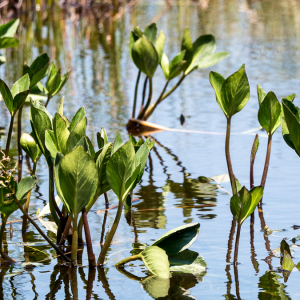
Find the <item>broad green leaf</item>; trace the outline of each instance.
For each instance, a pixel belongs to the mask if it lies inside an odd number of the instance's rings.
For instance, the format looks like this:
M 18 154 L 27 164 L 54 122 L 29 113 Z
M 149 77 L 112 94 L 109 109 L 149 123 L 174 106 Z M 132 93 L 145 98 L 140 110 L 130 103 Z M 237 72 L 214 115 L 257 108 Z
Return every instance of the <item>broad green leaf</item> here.
M 85 135 L 85 138 L 88 144 L 89 152 L 92 159 L 94 159 L 95 155 L 95 151 L 92 143 L 88 137 L 89 136 Z
M 205 273 L 207 265 L 202 256 L 201 256 L 196 252 L 187 249 L 175 255 L 173 255 L 169 256 L 170 267 L 170 271 L 177 272 L 190 273 L 195 275 L 199 275 L 201 273 Z
M 19 45 L 19 40 L 17 38 L 11 37 L 0 37 L 0 47 L 1 49 L 6 48 L 10 48 L 15 47 Z
M 155 48 L 157 52 L 159 61 L 160 64 L 161 62 L 161 61 L 163 53 L 164 46 L 166 38 L 166 37 L 163 31 L 161 31 L 157 38 L 157 39 L 155 43 Z
M 50 130 L 46 130 L 45 139 L 45 145 L 48 150 L 49 151 L 52 158 L 55 159 L 56 156 L 59 151 L 58 147 L 56 143 L 56 140 L 54 132 Z
M 158 247 L 154 246 L 150 246 L 145 249 L 141 254 L 142 259 L 145 265 L 150 272 L 156 276 L 163 278 L 168 278 L 170 277 L 169 264 L 168 257 L 165 251 L 162 249 Z
M 221 75 L 218 73 L 211 71 L 209 75 L 209 79 L 211 84 L 215 91 L 216 96 L 216 100 L 223 112 L 224 112 L 225 116 L 227 116 L 227 113 L 223 105 L 223 103 L 221 93 L 222 86 L 225 80 L 225 78 Z
M 6 106 L 11 114 L 13 114 L 13 97 L 8 87 L 4 81 L 0 79 L 0 92 L 4 101 L 6 105 Z
M 16 202 L 12 199 L 10 199 L 0 204 L 0 211 L 5 217 L 9 217 L 12 213 L 19 209 L 19 208 Z M 19 200 L 19 201 L 23 206 L 26 201 L 26 197 L 25 199 Z M 1 190 L 0 188 L 0 192 L 1 194 Z
M 19 23 L 19 19 L 14 19 L 5 24 L 1 25 L 0 26 L 0 36 L 3 37 L 13 37 L 15 34 L 17 30 Z
M 123 144 L 123 141 L 119 131 L 117 131 L 114 142 L 113 147 L 111 153 L 112 156 Z
M 97 138 L 98 148 L 100 149 L 104 147 L 108 142 L 108 140 L 106 132 L 104 128 L 101 128 L 100 132 L 97 133 Z
M 181 49 L 183 52 L 183 50 L 187 51 L 185 53 L 184 60 L 188 62 L 188 64 L 189 66 L 191 62 L 193 57 L 193 45 L 189 29 L 190 28 L 186 27 L 184 32 L 181 45 Z
M 203 69 L 206 68 L 210 67 L 216 64 L 230 55 L 229 54 L 228 52 L 217 52 L 219 53 L 214 53 L 206 56 L 198 63 L 197 68 Z
M 295 265 L 289 253 L 285 250 L 284 251 L 282 265 L 282 269 L 288 271 L 292 271 Z
M 49 61 L 50 60 L 48 55 L 46 54 L 48 53 L 43 53 L 43 54 L 37 57 L 33 62 L 30 67 L 31 70 L 34 75 L 43 69 L 48 65 Z
M 272 135 L 281 124 L 281 120 L 282 112 L 281 106 L 277 99 L 276 95 L 272 92 L 269 92 L 265 97 L 264 99 L 260 105 L 258 113 L 258 119 L 261 126 L 267 131 L 268 135 Z
M 76 113 L 72 119 L 71 123 L 69 127 L 69 131 L 72 132 L 77 124 L 81 119 L 85 117 L 85 108 L 83 107 L 81 107 Z
M 163 278 L 156 276 L 149 276 L 141 280 L 141 282 L 143 289 L 154 299 L 163 298 L 167 297 L 169 293 L 170 283 L 170 279 L 168 278 Z
M 129 138 L 133 144 L 135 147 L 137 143 L 136 139 L 131 135 L 133 134 L 129 134 Z
M 66 144 L 67 152 L 69 152 L 75 147 L 82 137 L 84 137 L 86 132 L 87 118 L 85 117 L 83 117 L 76 125 L 72 132 L 71 132 Z M 72 122 L 69 128 L 69 130 L 72 124 Z
M 67 206 L 70 210 L 69 213 L 74 215 L 73 216 L 75 219 L 78 215 L 87 204 L 94 195 L 96 191 L 98 182 L 96 165 L 92 159 L 84 150 L 81 146 L 79 146 L 63 157 L 60 164 L 58 168 L 58 178 L 55 178 L 55 182 L 59 181 L 60 190 L 63 195 L 62 201 L 66 202 Z
M 248 80 L 245 69 L 241 69 L 230 76 L 223 82 L 221 90 L 221 99 L 224 110 L 227 118 L 233 117 L 232 116 L 242 110 L 244 106 L 245 106 L 249 99 L 250 93 L 250 88 Z
M 82 147 L 86 153 L 87 153 L 91 156 L 89 149 L 89 146 L 87 141 L 86 136 L 83 136 L 79 141 L 74 148 L 79 147 L 77 146 L 82 146 Z
M 185 55 L 185 50 L 182 51 L 175 56 L 170 63 L 170 70 L 176 65 L 182 61 Z
M 170 70 L 169 65 L 169 61 L 167 56 L 164 52 L 162 55 L 161 62 L 161 67 L 165 76 L 166 79 L 169 80 L 169 71 L 170 73 L 169 68 Z
M 48 64 L 46 64 L 43 68 L 36 72 L 34 72 L 32 77 L 30 81 L 30 88 L 31 88 L 37 84 L 39 82 L 47 75 L 48 69 Z
M 193 56 L 191 61 L 188 67 L 185 72 L 185 75 L 189 74 L 192 70 L 196 69 L 203 59 L 210 55 L 215 51 L 216 45 L 214 36 L 210 35 L 203 35 L 198 38 L 193 44 Z
M 13 114 L 15 114 L 20 108 L 24 103 L 26 99 L 29 94 L 29 90 L 22 92 L 18 94 L 14 97 L 13 106 Z
M 292 102 L 294 101 L 296 94 L 292 94 L 288 96 L 287 96 L 284 98 L 282 98 Z
M 19 200 L 23 199 L 35 185 L 36 183 L 36 176 L 31 176 L 23 178 L 22 178 L 18 185 L 16 193 L 16 198 Z
M 50 157 L 50 153 L 45 147 L 45 136 L 46 130 L 52 130 L 52 122 L 51 124 L 52 117 L 49 113 L 46 108 L 41 105 L 38 101 L 31 101 L 30 117 L 32 129 L 37 142 L 39 147 L 41 151 L 45 156 L 47 160 L 48 163 L 51 161 L 48 160 Z
M 59 113 L 62 117 L 64 114 L 64 109 L 63 111 L 64 103 L 64 98 L 66 97 L 63 96 L 60 103 L 58 111 L 58 115 Z
M 256 134 L 253 145 L 251 150 L 251 154 L 250 161 L 251 163 L 255 163 L 254 162 L 256 155 L 259 145 L 259 136 L 260 135 Z
M 152 78 L 155 72 L 159 62 L 159 58 L 155 48 L 153 44 L 144 36 L 143 36 L 135 42 L 132 48 L 132 55 L 133 61 L 140 71 L 144 73 L 150 78 Z
M 285 117 L 282 117 L 281 122 L 282 130 L 282 134 L 284 139 L 288 146 L 292 148 L 294 151 L 295 149 L 295 147 L 291 138 L 289 132 L 285 119 Z
M 36 160 L 40 154 L 41 153 L 39 148 L 34 139 L 30 134 L 24 133 L 23 133 L 21 137 L 20 142 L 22 148 L 31 159 L 35 162 L 36 162 Z
M 28 74 L 26 74 L 17 81 L 14 84 L 11 89 L 11 93 L 13 97 L 14 99 L 16 95 L 29 89 L 30 84 L 30 80 Z
M 174 78 L 181 74 L 184 70 L 187 64 L 187 62 L 186 61 L 182 61 L 180 62 L 175 65 L 170 69 L 169 80 L 170 80 Z
M 284 251 L 285 251 L 291 256 L 292 256 L 291 253 L 290 248 L 287 242 L 283 239 L 281 242 L 280 247 L 281 258 L 280 262 L 282 265 L 282 260 L 284 256 Z
M 298 265 L 297 263 L 296 267 L 300 272 L 300 262 L 298 262 Z
M 267 94 L 260 85 L 257 84 L 257 93 L 259 105 L 259 107 L 262 103 Z
M 132 57 L 132 48 L 134 44 L 139 38 L 139 36 L 138 36 L 132 31 L 131 30 L 129 37 L 129 52 L 131 60 L 133 60 Z
M 70 133 L 68 129 L 68 125 L 61 115 L 57 113 L 56 113 L 53 118 L 53 129 L 57 145 L 59 151 L 64 155 L 67 153 L 67 142 L 70 135 Z
M 246 218 L 250 216 L 255 209 L 257 205 L 262 197 L 263 193 L 263 188 L 259 186 L 260 187 L 254 187 L 250 192 L 244 187 L 236 194 L 231 198 L 230 203 L 230 208 L 233 215 L 236 220 L 239 224 L 242 224 Z
M 285 116 L 285 121 L 288 129 L 289 135 L 290 138 L 298 155 L 300 156 L 300 113 L 299 108 L 294 105 L 293 103 L 287 100 L 282 100 L 284 116 Z
M 50 71 L 49 72 L 46 83 L 46 88 L 50 93 L 55 82 L 56 80 L 57 82 L 57 76 L 58 70 L 55 65 L 56 64 L 52 63 L 51 64 L 49 68 Z
M 161 248 L 166 251 L 167 255 L 175 255 L 183 251 L 188 248 L 193 244 L 197 237 L 199 233 L 199 229 L 200 225 L 199 223 L 190 223 L 192 224 L 183 225 L 169 231 L 163 235 L 151 245 L 153 246 L 157 246 Z
M 145 28 L 143 33 L 152 44 L 154 44 L 156 40 L 157 34 L 157 27 L 155 23 L 152 23 L 146 27 Z

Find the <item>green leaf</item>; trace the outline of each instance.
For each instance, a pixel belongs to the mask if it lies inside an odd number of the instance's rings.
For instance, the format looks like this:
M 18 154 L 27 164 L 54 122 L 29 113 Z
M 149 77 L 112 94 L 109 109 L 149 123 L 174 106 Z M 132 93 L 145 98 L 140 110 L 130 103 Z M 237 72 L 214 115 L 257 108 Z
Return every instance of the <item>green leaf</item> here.
M 134 158 L 135 154 L 134 147 L 131 141 L 129 141 L 118 149 L 111 157 L 107 164 L 106 171 L 106 175 L 110 186 L 115 193 L 118 197 L 119 201 L 124 201 L 131 190 L 134 183 L 139 173 L 139 165 L 134 165 Z
M 11 89 L 11 93 L 14 99 L 16 96 L 16 95 L 27 90 L 29 90 L 30 83 L 30 79 L 28 75 L 29 74 L 26 74 L 17 81 L 14 84 Z
M 227 113 L 223 105 L 223 103 L 221 93 L 222 86 L 225 80 L 225 78 L 221 75 L 218 73 L 211 71 L 209 75 L 209 79 L 211 84 L 215 91 L 216 96 L 216 100 L 223 112 L 224 112 L 225 116 L 227 116 Z
M 81 146 L 79 146 L 63 157 L 60 164 L 58 168 L 58 178 L 55 177 L 55 182 L 59 181 L 60 190 L 63 196 L 62 201 L 66 202 L 70 214 L 73 214 L 74 219 L 78 215 L 87 204 L 94 195 L 96 191 L 98 182 L 96 165 L 92 159 L 84 150 Z
M 223 82 L 221 90 L 221 98 L 223 110 L 227 118 L 231 118 L 235 114 L 242 110 L 244 106 L 245 106 L 249 99 L 250 93 L 250 88 L 248 80 L 245 69 L 241 69 L 230 76 Z
M 196 252 L 187 249 L 175 255 L 173 255 L 169 256 L 170 267 L 170 271 L 175 272 L 192 273 L 190 274 L 198 275 L 201 273 L 206 273 L 206 269 L 207 265 L 202 256 L 201 256 Z
M 185 75 L 189 74 L 192 71 L 196 68 L 197 68 L 201 61 L 214 52 L 216 47 L 216 44 L 214 36 L 210 35 L 203 35 L 198 38 L 193 44 L 193 56 L 191 61 L 188 67 L 185 72 Z
M 41 151 L 45 156 L 48 163 L 50 163 L 49 157 L 50 158 L 51 157 L 50 153 L 45 147 L 45 136 L 46 130 L 52 130 L 52 125 L 51 121 L 52 117 L 44 106 L 43 106 L 37 101 L 32 101 L 31 99 L 30 119 L 33 132 L 39 147 Z
M 34 75 L 43 69 L 48 65 L 49 61 L 50 60 L 48 55 L 46 54 L 48 53 L 43 53 L 43 54 L 37 57 L 33 62 L 30 67 L 31 70 Z
M 52 158 L 55 159 L 56 156 L 59 151 L 58 147 L 56 143 L 56 140 L 54 132 L 50 130 L 46 130 L 45 139 L 45 145 L 48 150 L 49 151 Z
M 163 31 L 161 31 L 155 43 L 155 48 L 157 52 L 159 61 L 159 63 L 161 63 L 162 55 L 163 55 L 163 51 L 165 43 L 166 37 Z
M 297 263 L 296 267 L 300 272 L 300 262 L 298 262 L 298 265 Z
M 288 96 L 287 96 L 284 98 L 282 98 L 292 102 L 294 101 L 296 94 L 292 94 Z
M 260 105 L 258 113 L 258 119 L 261 126 L 267 131 L 268 135 L 272 135 L 281 124 L 281 120 L 282 112 L 281 106 L 277 99 L 276 95 L 272 92 L 269 92 L 265 97 L 264 99 Z
M 163 278 L 168 278 L 170 277 L 169 264 L 168 257 L 165 251 L 162 249 L 158 247 L 154 246 L 149 246 L 151 247 L 147 247 L 141 254 L 141 257 L 145 265 L 150 272 L 156 276 Z
M 88 147 L 91 158 L 94 159 L 95 155 L 95 151 L 92 143 L 88 137 L 89 136 L 85 135 L 85 138 L 88 144 Z
M 255 209 L 257 205 L 262 197 L 263 193 L 263 189 L 260 185 L 259 187 L 254 187 L 250 192 L 244 187 L 236 194 L 231 198 L 230 203 L 230 208 L 233 215 L 237 222 L 241 225 L 247 217 L 249 217 Z
M 99 149 L 103 148 L 108 142 L 108 140 L 106 132 L 104 128 L 101 128 L 100 133 L 98 131 L 97 136 L 97 141 Z
M 15 47 L 19 45 L 19 40 L 17 38 L 11 37 L 0 37 L 0 47 L 1 49 L 6 48 L 10 48 Z
M 282 269 L 288 271 L 292 271 L 295 265 L 293 262 L 293 261 L 289 253 L 285 250 L 284 251 L 282 265 Z
M 291 138 L 289 132 L 285 119 L 285 117 L 282 117 L 281 122 L 282 130 L 282 134 L 284 139 L 288 146 L 292 148 L 294 151 L 295 149 L 295 147 Z
M 123 144 L 123 141 L 119 131 L 117 131 L 114 142 L 113 147 L 111 153 L 112 156 Z
M 283 110 L 287 127 L 289 133 L 289 137 L 287 137 L 287 140 L 291 140 L 295 149 L 295 150 L 300 157 L 300 112 L 299 108 L 295 106 L 292 102 L 283 99 L 282 102 L 283 106 Z
M 69 139 L 68 137 L 66 148 L 67 148 L 67 152 L 69 152 L 75 147 L 82 137 L 84 137 L 86 133 L 87 118 L 85 117 L 84 117 L 80 120 L 79 120 L 72 132 L 70 134 Z M 72 123 L 71 124 L 68 130 L 70 130 Z M 73 120 L 72 121 L 73 123 Z
M 2 97 L 6 105 L 6 106 L 11 114 L 13 114 L 13 97 L 8 87 L 4 81 L 0 79 L 0 92 L 2 95 Z
M 23 178 L 22 178 L 18 185 L 16 194 L 16 198 L 19 200 L 23 199 L 34 187 L 36 183 L 36 176 L 31 176 Z
M 15 114 L 20 108 L 24 103 L 27 98 L 27 97 L 29 94 L 29 90 L 22 92 L 16 95 L 14 99 L 13 106 L 14 106 L 13 109 L 13 114 Z
M 64 106 L 64 98 L 66 97 L 63 96 L 60 103 L 58 111 L 58 115 L 59 113 L 62 117 L 64 114 L 63 108 Z
M 3 37 L 13 37 L 15 34 L 17 30 L 19 23 L 19 19 L 14 19 L 5 24 L 1 25 L 0 26 L 0 36 Z
M 155 72 L 159 62 L 159 58 L 155 48 L 153 44 L 144 36 L 143 36 L 135 42 L 132 48 L 132 57 L 133 61 L 140 71 L 144 73 L 150 78 L 152 78 Z
M 183 35 L 181 47 L 181 51 L 185 50 L 185 53 L 184 60 L 188 62 L 188 64 L 189 66 L 191 62 L 193 57 L 193 45 L 192 40 L 190 34 L 189 28 L 187 27 L 186 27 Z
M 267 94 L 260 85 L 257 84 L 257 93 L 259 105 L 259 107 L 262 103 Z
M 46 64 L 42 69 L 36 72 L 34 72 L 32 78 L 31 76 L 30 84 L 30 88 L 34 87 L 37 83 L 41 81 L 47 74 L 48 70 L 48 64 Z
M 227 52 L 220 52 L 212 54 L 206 56 L 198 63 L 197 68 L 203 69 L 206 68 L 210 67 L 216 64 L 222 60 L 228 57 L 229 55 L 229 53 Z
M 143 287 L 143 288 L 150 296 L 151 297 L 155 299 L 167 297 L 169 293 L 170 283 L 170 279 L 168 278 L 163 278 L 156 276 L 149 276 L 141 280 L 141 283 Z
M 72 119 L 71 123 L 69 127 L 69 131 L 72 132 L 77 124 L 81 119 L 85 117 L 85 108 L 83 107 L 81 107 L 76 113 Z
M 139 36 L 134 33 L 135 32 L 131 31 L 129 37 L 129 52 L 131 60 L 133 60 L 132 57 L 132 48 L 134 44 L 139 38 Z
M 165 76 L 166 80 L 169 80 L 169 75 L 170 71 L 169 62 L 167 55 L 164 53 L 162 54 L 161 63 L 161 67 Z
M 259 137 L 258 133 L 255 137 L 252 149 L 251 148 L 251 153 L 250 162 L 253 163 L 254 163 L 254 162 L 256 155 L 259 145 Z
M 285 251 L 291 256 L 292 256 L 291 253 L 290 248 L 287 242 L 283 239 L 281 242 L 280 247 L 281 258 L 280 262 L 282 265 L 282 260 L 284 256 L 284 251 Z
M 199 233 L 199 229 L 200 225 L 199 223 L 190 223 L 192 224 L 183 225 L 169 231 L 163 235 L 151 245 L 153 246 L 157 246 L 161 248 L 166 251 L 167 255 L 175 255 L 184 250 L 188 248 L 193 244 L 197 237 Z
M 24 133 L 23 133 L 21 137 L 20 142 L 22 148 L 31 159 L 35 162 L 36 162 L 36 160 L 40 154 L 41 153 L 39 148 L 34 139 L 30 134 Z
M 61 115 L 57 113 L 56 112 L 53 118 L 53 129 L 55 137 L 58 150 L 64 155 L 68 152 L 67 149 L 67 142 L 70 135 L 70 133 L 68 129 L 68 125 Z
M 146 27 L 145 28 L 143 33 L 152 44 L 154 44 L 156 40 L 157 32 L 157 27 L 155 23 L 152 23 Z

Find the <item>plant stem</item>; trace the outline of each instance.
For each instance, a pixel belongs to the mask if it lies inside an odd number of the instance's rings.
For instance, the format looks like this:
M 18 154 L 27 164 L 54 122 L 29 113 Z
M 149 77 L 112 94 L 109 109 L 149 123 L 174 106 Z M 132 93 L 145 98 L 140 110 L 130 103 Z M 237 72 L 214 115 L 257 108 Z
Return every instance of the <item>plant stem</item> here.
M 149 93 L 147 102 L 145 106 L 139 114 L 137 118 L 138 119 L 142 119 L 144 117 L 145 113 L 147 110 L 151 102 L 152 96 L 153 87 L 152 84 L 152 78 L 149 78 Z
M 19 201 L 13 193 L 14 197 L 14 199 L 17 204 L 19 208 L 22 212 L 23 214 L 37 230 L 51 246 L 67 261 L 70 262 L 70 259 L 67 257 L 65 255 L 51 240 L 40 228 L 35 222 L 25 211 L 23 207 Z
M 162 98 L 169 83 L 169 81 L 167 81 L 159 97 L 155 103 L 155 104 L 151 106 L 148 110 L 149 111 L 146 111 L 144 118 L 144 120 L 146 120 L 151 116 L 155 109 L 158 105 L 158 104 L 162 102 Z
M 60 240 L 59 245 L 63 245 L 65 240 L 66 240 L 67 237 L 70 229 L 72 220 L 70 216 L 68 216 L 67 223 L 66 221 L 65 227 Z
M 48 165 L 49 171 L 49 205 L 51 213 L 52 216 L 56 224 L 59 225 L 60 219 L 62 219 L 62 215 L 59 209 L 55 200 L 54 193 L 54 177 L 53 166 Z
M 6 223 L 8 218 L 3 215 L 2 222 L 0 230 L 0 246 L 1 256 L 3 252 L 3 250 L 2 252 L 3 236 L 5 229 Z
M 142 99 L 140 112 L 144 107 L 144 105 L 146 93 L 147 85 L 149 77 L 147 76 L 145 79 L 143 87 Z
M 234 263 L 236 263 L 238 258 L 238 254 L 239 242 L 240 238 L 241 224 L 237 223 L 237 230 L 236 237 L 235 246 L 234 259 Z
M 261 185 L 263 188 L 264 189 L 267 176 L 268 172 L 269 165 L 271 152 L 272 139 L 272 135 L 270 133 L 268 136 L 268 144 L 267 149 L 265 162 L 264 169 L 261 182 Z M 262 198 L 260 201 L 260 207 L 262 204 Z
M 107 210 L 109 207 L 109 202 L 108 197 L 106 192 L 104 193 L 105 201 L 105 206 Z
M 11 139 L 13 127 L 14 119 L 14 115 L 11 116 L 11 117 L 9 129 L 7 139 L 6 146 L 5 155 L 7 156 L 9 155 L 9 151 Z
M 74 215 L 73 222 L 73 229 L 72 240 L 71 257 L 71 261 L 73 266 L 76 267 L 77 263 L 77 258 L 78 240 L 78 231 L 77 222 L 78 216 Z
M 235 177 L 233 172 L 230 154 L 230 140 L 231 122 L 231 117 L 228 117 L 227 120 L 227 128 L 226 135 L 225 148 L 225 152 L 228 170 L 231 184 L 233 195 L 237 193 L 237 189 Z
M 31 190 L 30 190 L 26 197 L 27 199 L 25 204 L 24 209 L 26 212 L 27 214 L 29 209 L 29 205 L 31 194 Z M 26 231 L 27 219 L 25 215 L 24 215 L 23 219 L 22 230 L 23 232 Z M 37 162 L 33 162 L 33 168 L 31 174 L 31 176 L 35 175 Z
M 108 250 L 110 246 L 114 236 L 119 223 L 122 212 L 123 206 L 123 204 L 121 200 L 119 200 L 118 210 L 117 211 L 115 219 L 110 231 L 107 236 L 104 243 L 103 247 L 98 258 L 97 264 L 102 267 L 104 263 L 105 258 Z
M 141 259 L 141 255 L 139 254 L 135 255 L 134 255 L 126 258 L 122 260 L 115 264 L 116 267 L 120 267 L 127 263 L 131 261 L 139 260 Z
M 251 152 L 250 161 L 250 189 L 253 189 L 254 187 L 254 163 L 257 151 L 256 146 L 256 142 L 259 137 L 257 133 L 256 136 L 255 136 Z M 251 217 L 250 224 L 254 225 L 254 210 L 253 213 L 252 212 Z
M 132 114 L 132 118 L 136 117 L 135 116 L 136 106 L 137 100 L 138 86 L 140 78 L 141 72 L 140 70 L 138 73 L 138 74 L 135 87 L 134 102 Z
M 87 214 L 85 208 L 82 211 L 82 215 L 84 227 L 86 239 L 87 250 L 88 254 L 89 266 L 92 267 L 96 267 L 95 254 L 94 256 L 93 250 L 92 243 L 89 226 L 88 223 Z
M 172 94 L 182 82 L 185 78 L 187 76 L 183 74 L 182 76 L 175 86 L 168 92 L 164 95 L 163 96 L 161 99 L 161 101 L 163 100 Z
M 18 152 L 19 160 L 22 160 L 22 148 L 20 142 L 21 137 L 22 133 L 22 115 L 23 105 L 22 105 L 19 110 L 18 113 L 18 134 L 17 132 L 18 136 L 17 140 Z
M 46 104 L 45 102 L 45 106 L 46 108 L 49 103 L 50 99 L 51 99 L 50 94 L 48 94 Z

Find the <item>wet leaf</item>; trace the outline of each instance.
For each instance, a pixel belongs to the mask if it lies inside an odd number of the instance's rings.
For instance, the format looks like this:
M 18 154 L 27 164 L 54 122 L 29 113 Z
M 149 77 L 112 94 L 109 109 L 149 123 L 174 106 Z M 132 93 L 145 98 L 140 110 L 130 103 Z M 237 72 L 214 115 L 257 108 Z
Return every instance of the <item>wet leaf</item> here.
M 295 266 L 291 257 L 287 250 L 284 250 L 282 265 L 282 269 L 288 271 L 292 271 L 294 267 Z
M 168 296 L 168 294 L 170 286 L 170 279 L 168 278 L 163 278 L 156 276 L 149 276 L 144 279 L 141 282 L 142 285 L 144 290 L 154 299 L 161 298 Z
M 162 249 L 158 247 L 154 246 L 150 246 L 141 252 L 141 257 L 145 265 L 150 272 L 156 276 L 163 278 L 168 278 L 170 277 L 169 264 L 168 257 L 165 251 Z

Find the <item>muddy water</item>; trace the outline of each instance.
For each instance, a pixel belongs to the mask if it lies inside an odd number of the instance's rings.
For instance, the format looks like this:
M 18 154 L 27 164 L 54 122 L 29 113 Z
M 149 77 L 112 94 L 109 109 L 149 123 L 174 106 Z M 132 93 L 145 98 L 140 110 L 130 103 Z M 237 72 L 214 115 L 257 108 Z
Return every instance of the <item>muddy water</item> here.
M 264 197 L 263 216 L 256 213 L 252 247 L 250 243 L 250 223 L 247 219 L 242 228 L 238 266 L 235 270 L 230 263 L 233 255 L 227 250 L 232 218 L 229 209 L 229 182 L 216 183 L 211 177 L 227 173 L 224 149 L 226 120 L 215 100 L 214 92 L 208 80 L 209 71 L 214 70 L 227 77 L 245 63 L 251 89 L 250 100 L 242 112 L 233 117 L 231 147 L 234 172 L 242 185 L 249 187 L 250 152 L 255 132 L 260 134 L 260 145 L 255 164 L 255 185 L 260 183 L 265 156 L 267 141 L 265 133 L 258 130 L 256 84 L 260 84 L 266 91 L 274 91 L 279 98 L 294 93 L 299 94 L 300 62 L 299 42 L 300 22 L 300 6 L 297 1 L 246 1 L 240 0 L 174 1 L 167 7 L 164 1 L 142 0 L 114 21 L 107 19 L 99 25 L 91 14 L 80 18 L 72 11 L 64 13 L 58 9 L 51 13 L 45 10 L 21 17 L 19 48 L 6 51 L 7 64 L 0 66 L 0 78 L 11 84 L 21 75 L 23 62 L 31 62 L 39 54 L 45 52 L 64 70 L 72 69 L 72 76 L 61 93 L 51 100 L 48 110 L 53 114 L 64 94 L 66 115 L 71 116 L 84 104 L 87 113 L 89 134 L 96 144 L 96 133 L 104 125 L 111 141 L 117 129 L 127 139 L 125 126 L 131 115 L 134 87 L 137 71 L 128 55 L 127 44 L 130 29 L 137 24 L 142 28 L 154 19 L 167 36 L 165 50 L 169 57 L 179 52 L 182 32 L 188 25 L 194 40 L 199 34 L 212 33 L 217 39 L 217 51 L 230 51 L 230 57 L 208 70 L 194 71 L 173 95 L 162 103 L 148 121 L 172 128 L 208 132 L 204 134 L 178 131 L 166 131 L 153 134 L 156 144 L 152 152 L 141 183 L 134 191 L 134 196 L 140 199 L 134 206 L 134 222 L 129 225 L 124 214 L 112 245 L 106 268 L 98 272 L 88 271 L 86 251 L 82 256 L 82 263 L 76 272 L 60 267 L 55 253 L 30 225 L 25 236 L 21 234 L 21 223 L 14 223 L 12 235 L 7 225 L 6 237 L 9 254 L 18 261 L 35 263 L 35 268 L 27 269 L 20 265 L 0 269 L 1 289 L 4 299 L 131 299 L 149 299 L 153 298 L 174 299 L 299 299 L 300 294 L 298 285 L 300 274 L 295 268 L 286 282 L 279 270 L 280 260 L 273 252 L 284 237 L 292 245 L 291 239 L 300 234 L 294 225 L 299 225 L 300 159 L 284 142 L 279 128 L 273 138 L 271 160 Z M 200 235 L 191 248 L 203 256 L 208 266 L 207 273 L 200 276 L 176 274 L 167 282 L 151 282 L 143 280 L 148 274 L 141 262 L 134 263 L 125 268 L 126 273 L 119 272 L 113 264 L 129 255 L 133 248 L 142 248 L 172 228 L 191 222 L 201 222 Z M 89 218 L 95 255 L 100 253 L 100 240 L 104 238 L 114 219 L 115 209 L 105 214 L 89 213 Z M 37 166 L 38 186 L 32 196 L 30 211 L 33 215 L 48 202 L 48 175 L 45 161 L 41 160 Z M 154 80 L 154 98 L 160 94 L 164 84 L 162 71 L 158 70 Z M 8 127 L 9 117 L 2 102 L 0 102 L 0 126 Z M 26 106 L 23 115 L 23 130 L 30 133 L 29 110 Z M 300 260 L 299 241 L 292 247 L 295 264 Z M 261 230 L 262 224 L 266 224 L 275 231 L 266 238 Z M 94 210 L 105 208 L 104 199 L 99 199 Z M 118 204 L 116 197 L 109 192 L 110 205 Z M 22 175 L 26 176 L 30 172 L 24 159 Z M 55 238 L 49 227 L 52 223 L 46 223 L 49 237 Z M 186 122 L 181 126 L 179 118 L 183 113 Z M 15 213 L 10 219 L 19 220 L 21 214 Z M 16 149 L 16 135 L 11 146 Z M 44 221 L 51 222 L 50 217 L 43 217 Z M 106 223 L 105 233 L 102 229 L 104 219 Z M 296 95 L 295 103 L 299 106 L 300 102 Z M 247 134 L 241 134 L 249 130 L 254 130 Z M 164 297 L 167 286 L 168 296 Z

